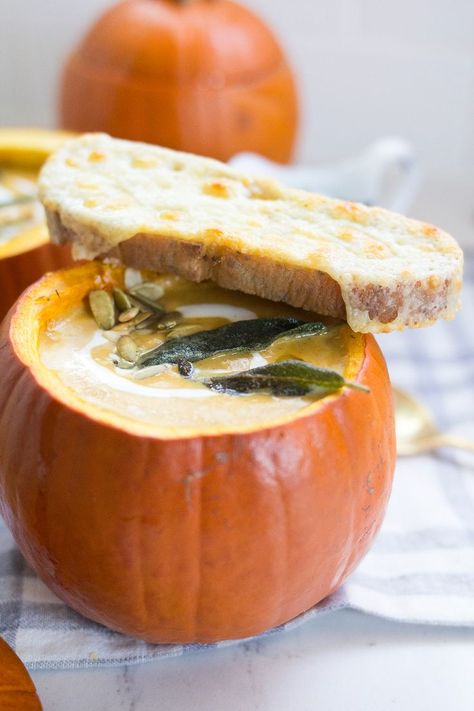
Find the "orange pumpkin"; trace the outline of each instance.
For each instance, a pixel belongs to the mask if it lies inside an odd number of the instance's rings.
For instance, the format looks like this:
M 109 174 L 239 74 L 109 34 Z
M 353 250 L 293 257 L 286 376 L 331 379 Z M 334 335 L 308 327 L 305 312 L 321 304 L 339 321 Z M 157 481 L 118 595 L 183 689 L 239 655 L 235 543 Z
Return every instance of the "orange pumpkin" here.
M 33 683 L 25 667 L 17 656 L 4 640 L 0 638 L 0 709 L 3 711 L 41 711 L 42 707 Z
M 45 226 L 26 231 L 10 242 L 0 247 L 0 321 L 17 298 L 27 287 L 47 272 L 72 263 L 69 247 L 60 247 L 50 243 L 47 230 Z
M 50 243 L 46 225 L 39 225 L 27 230 L 21 231 L 6 242 L 0 243 L 0 321 L 22 291 L 46 272 L 72 263 L 69 247 L 58 247 Z M 48 156 L 54 150 L 71 135 L 62 132 L 34 129 L 20 129 L 0 129 L 0 169 L 6 168 L 15 171 L 27 170 L 33 176 Z
M 2 326 L 0 337 L 0 508 L 28 562 L 59 597 L 80 613 L 109 627 L 152 642 L 206 642 L 254 635 L 299 615 L 335 590 L 364 555 L 381 523 L 390 490 L 395 457 L 392 394 L 384 359 L 372 335 L 353 334 L 347 378 L 368 385 L 370 393 L 347 388 L 312 405 L 309 414 L 288 416 L 278 424 L 222 434 L 160 436 L 144 424 L 100 410 L 64 388 L 39 359 L 38 344 L 40 333 L 82 300 L 91 289 L 107 283 L 122 285 L 123 270 L 93 262 L 45 276 L 21 297 Z
M 79 131 L 104 131 L 115 136 L 144 141 L 226 160 L 240 151 L 255 151 L 283 163 L 291 158 L 297 128 L 297 98 L 293 77 L 280 46 L 267 26 L 247 9 L 229 0 L 127 0 L 112 7 L 94 25 L 69 58 L 63 75 L 60 94 L 60 121 L 62 126 Z

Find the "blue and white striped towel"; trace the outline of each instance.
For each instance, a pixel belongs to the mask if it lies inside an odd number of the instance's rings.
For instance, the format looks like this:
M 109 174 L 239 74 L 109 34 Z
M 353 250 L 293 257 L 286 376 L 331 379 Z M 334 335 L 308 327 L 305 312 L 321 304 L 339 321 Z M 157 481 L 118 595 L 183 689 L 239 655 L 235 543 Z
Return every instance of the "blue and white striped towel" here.
M 394 620 L 442 625 L 474 626 L 474 456 L 445 450 L 434 456 L 421 456 L 399 460 L 392 495 L 384 525 L 371 551 L 341 589 L 315 608 L 280 629 L 288 629 L 327 611 L 348 607 Z M 148 645 L 115 633 L 85 619 L 62 604 L 27 567 L 5 528 L 0 526 L 0 632 L 33 670 L 136 663 L 195 650 L 203 645 Z M 441 429 L 474 438 L 474 256 L 473 252 L 466 261 L 464 308 L 455 322 L 438 324 L 431 329 L 393 334 L 380 339 L 395 384 L 418 395 L 433 412 Z

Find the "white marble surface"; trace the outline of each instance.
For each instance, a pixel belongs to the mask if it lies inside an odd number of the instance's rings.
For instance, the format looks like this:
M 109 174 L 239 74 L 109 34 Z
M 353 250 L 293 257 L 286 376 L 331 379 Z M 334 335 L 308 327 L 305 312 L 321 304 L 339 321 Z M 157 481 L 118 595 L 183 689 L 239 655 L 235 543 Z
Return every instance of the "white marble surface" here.
M 225 649 L 210 650 L 139 666 L 67 672 L 35 672 L 33 676 L 46 711 L 187 711 L 191 709 L 206 711 L 377 711 L 471 711 L 474 707 L 474 630 L 396 624 L 354 612 L 346 611 L 328 614 L 291 632 Z

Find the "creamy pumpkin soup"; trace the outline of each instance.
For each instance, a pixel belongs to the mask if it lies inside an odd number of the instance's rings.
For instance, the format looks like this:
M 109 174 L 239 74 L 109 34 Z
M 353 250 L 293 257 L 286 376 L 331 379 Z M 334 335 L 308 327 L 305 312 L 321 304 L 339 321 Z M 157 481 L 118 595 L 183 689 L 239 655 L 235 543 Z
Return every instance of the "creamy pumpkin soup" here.
M 309 406 L 316 400 L 349 384 L 344 381 L 349 339 L 357 338 L 346 324 L 321 319 L 314 314 L 260 298 L 222 289 L 211 283 L 194 284 L 175 276 L 147 276 L 146 282 L 138 271 L 127 270 L 125 288 L 92 290 L 86 300 L 49 326 L 42 336 L 40 348 L 44 364 L 56 373 L 61 382 L 82 398 L 105 410 L 167 429 L 237 428 L 275 420 Z

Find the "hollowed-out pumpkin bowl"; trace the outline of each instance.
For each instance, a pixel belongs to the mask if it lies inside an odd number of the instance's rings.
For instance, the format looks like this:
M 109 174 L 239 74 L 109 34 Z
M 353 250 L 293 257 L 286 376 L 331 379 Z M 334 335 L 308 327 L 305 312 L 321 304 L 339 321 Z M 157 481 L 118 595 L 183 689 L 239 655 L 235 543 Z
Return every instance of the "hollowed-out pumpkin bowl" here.
M 345 378 L 368 387 L 369 393 L 347 387 L 308 406 L 301 414 L 282 417 L 280 421 L 223 432 L 167 433 L 90 405 L 60 383 L 39 357 L 40 334 L 100 284 L 123 284 L 123 269 L 93 262 L 44 276 L 19 299 L 2 326 L 0 342 L 0 509 L 28 563 L 62 600 L 87 617 L 121 632 L 156 643 L 211 642 L 254 635 L 294 618 L 333 592 L 361 560 L 380 526 L 389 495 L 395 459 L 392 393 L 384 359 L 372 335 L 353 334 Z

